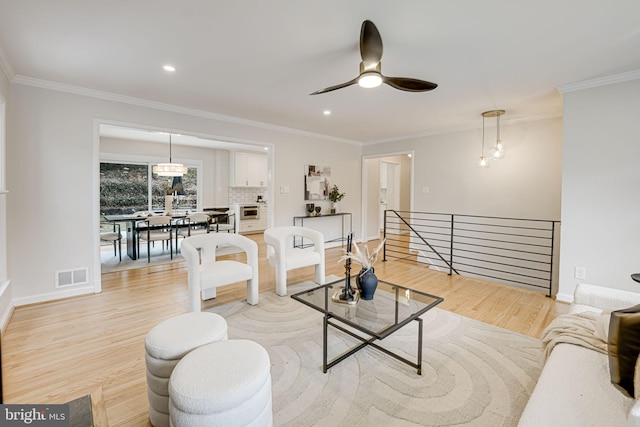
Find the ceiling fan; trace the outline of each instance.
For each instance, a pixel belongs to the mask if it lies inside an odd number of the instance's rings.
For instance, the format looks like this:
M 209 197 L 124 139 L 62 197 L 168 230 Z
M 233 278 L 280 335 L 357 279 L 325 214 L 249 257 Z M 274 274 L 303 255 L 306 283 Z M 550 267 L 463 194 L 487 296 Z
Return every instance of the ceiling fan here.
M 362 23 L 360 39 L 360 50 L 362 61 L 360 64 L 360 74 L 355 78 L 347 82 L 319 90 L 310 94 L 311 95 L 322 94 L 349 86 L 357 83 L 362 87 L 368 88 L 380 86 L 381 82 L 400 90 L 412 92 L 421 92 L 433 90 L 437 87 L 437 84 L 430 82 L 417 79 L 400 77 L 390 77 L 382 75 L 381 70 L 381 61 L 383 50 L 382 40 L 379 32 L 375 25 L 370 20 L 366 20 Z

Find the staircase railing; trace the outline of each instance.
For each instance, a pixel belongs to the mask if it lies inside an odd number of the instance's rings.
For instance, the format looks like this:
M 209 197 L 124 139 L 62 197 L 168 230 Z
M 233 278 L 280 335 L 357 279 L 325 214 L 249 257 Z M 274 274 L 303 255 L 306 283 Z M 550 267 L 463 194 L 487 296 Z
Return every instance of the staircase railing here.
M 545 290 L 550 297 L 557 282 L 557 265 L 559 250 L 559 221 L 451 214 L 386 210 L 384 216 L 384 235 L 386 242 L 383 255 L 385 260 L 392 258 L 408 260 L 426 264 L 433 269 L 466 276 L 488 279 L 494 282 Z

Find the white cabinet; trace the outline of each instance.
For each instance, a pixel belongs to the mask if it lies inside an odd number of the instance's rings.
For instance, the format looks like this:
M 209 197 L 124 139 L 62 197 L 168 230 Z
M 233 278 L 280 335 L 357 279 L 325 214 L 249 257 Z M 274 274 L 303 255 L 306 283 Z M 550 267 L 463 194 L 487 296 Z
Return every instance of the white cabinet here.
M 254 233 L 262 232 L 267 228 L 268 224 L 268 205 L 260 205 L 259 219 L 240 220 L 239 225 L 239 232 L 247 234 Z
M 266 187 L 268 184 L 268 175 L 267 156 L 262 154 L 239 152 L 234 152 L 231 154 L 230 177 L 230 186 L 235 187 Z
M 265 230 L 268 226 L 268 206 L 266 205 L 260 205 L 259 225 L 259 226 L 261 230 Z

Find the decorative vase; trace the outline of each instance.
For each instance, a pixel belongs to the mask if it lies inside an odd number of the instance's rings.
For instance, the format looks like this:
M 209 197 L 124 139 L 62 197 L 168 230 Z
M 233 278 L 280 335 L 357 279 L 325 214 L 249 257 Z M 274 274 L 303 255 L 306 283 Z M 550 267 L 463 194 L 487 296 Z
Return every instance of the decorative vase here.
M 311 216 L 313 213 L 315 209 L 315 205 L 312 203 L 307 203 L 305 208 L 308 216 Z
M 338 213 L 339 203 L 337 202 L 332 202 L 331 207 L 331 213 L 333 214 Z
M 364 300 L 372 300 L 378 284 L 378 279 L 375 275 L 373 266 L 369 269 L 362 269 L 359 273 L 357 277 L 357 286 L 360 292 L 360 298 Z
M 165 206 L 164 208 L 165 212 L 170 214 L 172 212 L 173 208 L 173 195 L 165 195 Z

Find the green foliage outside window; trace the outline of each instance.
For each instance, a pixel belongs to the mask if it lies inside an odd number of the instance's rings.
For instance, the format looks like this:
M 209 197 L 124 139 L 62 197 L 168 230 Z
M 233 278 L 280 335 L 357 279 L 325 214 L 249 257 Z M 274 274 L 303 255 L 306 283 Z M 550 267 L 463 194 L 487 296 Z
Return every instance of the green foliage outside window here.
M 149 177 L 150 169 L 148 164 L 105 163 L 100 163 L 100 213 L 105 214 L 126 214 L 138 211 L 157 210 L 164 210 L 164 198 L 166 194 L 172 194 L 174 190 L 182 194 L 177 195 L 177 207 L 185 209 L 197 209 L 197 168 L 188 168 L 188 173 L 183 176 L 181 185 L 182 191 L 177 191 L 181 188 L 173 186 L 173 177 L 162 177 L 152 174 L 151 183 L 151 206 L 149 206 Z

